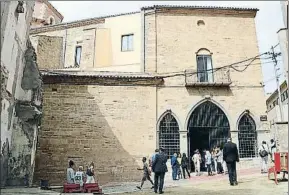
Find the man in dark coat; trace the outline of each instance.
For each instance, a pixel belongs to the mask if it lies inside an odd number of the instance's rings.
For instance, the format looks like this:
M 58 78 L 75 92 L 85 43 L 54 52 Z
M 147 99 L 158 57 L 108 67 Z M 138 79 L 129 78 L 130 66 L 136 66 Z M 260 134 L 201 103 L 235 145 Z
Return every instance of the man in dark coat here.
M 237 146 L 236 144 L 232 142 L 231 138 L 228 138 L 228 140 L 226 144 L 224 145 L 223 152 L 223 159 L 226 163 L 229 175 L 229 177 L 230 185 L 235 186 L 233 185 L 238 185 L 237 180 L 236 166 L 236 162 L 239 162 L 239 156 Z
M 163 190 L 164 182 L 165 173 L 168 171 L 166 163 L 167 163 L 167 157 L 164 153 L 164 149 L 160 147 L 159 154 L 156 154 L 155 159 L 153 162 L 152 167 L 153 172 L 155 173 L 154 176 L 154 181 L 155 183 L 154 188 L 154 192 L 157 193 L 158 188 L 159 190 L 159 194 L 163 194 Z

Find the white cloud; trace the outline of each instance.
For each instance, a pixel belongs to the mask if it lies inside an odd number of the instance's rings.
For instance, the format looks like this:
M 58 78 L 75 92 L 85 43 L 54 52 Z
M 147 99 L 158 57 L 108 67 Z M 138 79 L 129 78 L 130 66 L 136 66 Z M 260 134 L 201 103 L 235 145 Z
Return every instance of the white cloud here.
M 138 11 L 141 7 L 158 4 L 163 5 L 163 4 L 176 5 L 193 5 L 212 6 L 241 7 L 256 8 L 260 9 L 256 17 L 256 26 L 260 52 L 268 51 L 272 45 L 278 44 L 278 37 L 276 32 L 280 29 L 284 27 L 281 11 L 281 6 L 279 1 L 53 1 L 52 4 L 64 15 L 64 22 L 82 19 L 95 17 L 127 12 Z M 263 69 L 264 81 L 271 79 L 274 75 L 273 64 L 264 64 Z M 272 92 L 277 86 L 273 79 L 272 81 L 266 83 L 265 90 L 267 92 Z M 283 70 L 283 65 L 280 63 L 280 70 Z

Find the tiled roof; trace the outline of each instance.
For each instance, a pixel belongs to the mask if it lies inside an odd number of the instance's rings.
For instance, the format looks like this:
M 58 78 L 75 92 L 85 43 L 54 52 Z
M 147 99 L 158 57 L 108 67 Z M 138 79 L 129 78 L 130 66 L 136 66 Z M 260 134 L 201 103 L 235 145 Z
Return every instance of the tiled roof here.
M 158 79 L 162 79 L 163 77 L 145 73 L 127 72 L 116 72 L 96 71 L 78 71 L 58 70 L 41 70 L 41 74 L 44 76 L 52 76 L 71 77 L 85 77 L 104 78 L 133 78 L 150 79 L 154 79 L 152 78 Z
M 184 9 L 211 9 L 228 10 L 245 11 L 259 11 L 259 9 L 255 8 L 250 8 L 232 7 L 228 7 L 210 6 L 201 6 L 183 5 L 152 5 L 154 6 L 150 6 L 142 7 L 141 10 L 144 10 L 158 8 L 172 8 L 179 9 L 177 8 Z

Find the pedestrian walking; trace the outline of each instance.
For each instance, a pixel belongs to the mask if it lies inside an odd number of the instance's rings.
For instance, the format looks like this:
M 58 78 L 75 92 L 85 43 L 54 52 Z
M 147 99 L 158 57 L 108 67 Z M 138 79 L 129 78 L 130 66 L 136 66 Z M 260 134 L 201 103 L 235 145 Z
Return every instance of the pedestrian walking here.
M 199 150 L 196 150 L 192 158 L 192 160 L 194 163 L 195 170 L 196 174 L 196 176 L 200 176 L 201 159 L 201 154 L 200 156 Z
M 206 161 L 207 170 L 208 172 L 208 176 L 212 176 L 213 175 L 212 170 L 212 158 L 211 154 L 209 150 L 207 150 L 206 153 L 205 157 Z
M 186 179 L 186 171 L 187 173 L 189 178 L 191 177 L 189 172 L 188 169 L 189 159 L 187 158 L 185 153 L 183 153 L 181 161 L 181 166 L 183 174 L 183 178 Z
M 269 148 L 266 142 L 267 141 L 262 141 L 262 144 L 259 149 L 259 154 L 261 158 L 261 173 L 267 173 L 268 167 L 268 162 Z
M 223 159 L 226 163 L 229 175 L 229 179 L 230 183 L 231 186 L 238 185 L 237 178 L 236 166 L 236 162 L 239 162 L 239 156 L 237 146 L 236 144 L 232 142 L 231 138 L 228 138 L 227 142 L 224 146 L 223 151 Z
M 150 177 L 151 176 L 151 172 L 148 165 L 146 161 L 147 159 L 148 158 L 144 157 L 142 159 L 143 164 L 143 168 L 141 169 L 142 168 L 138 168 L 138 170 L 143 170 L 143 176 L 141 181 L 141 185 L 136 187 L 141 190 L 145 181 L 147 180 L 150 181 L 151 185 L 152 183 L 152 187 L 151 189 L 155 188 L 154 187 L 154 184 Z
M 177 180 L 177 174 L 178 168 L 177 155 L 178 154 L 174 153 L 171 159 L 172 174 L 172 178 L 173 180 Z
M 154 191 L 156 194 L 159 189 L 159 194 L 163 194 L 164 193 L 163 191 L 164 181 L 165 173 L 168 171 L 166 163 L 167 161 L 167 157 L 164 153 L 164 149 L 162 148 L 160 148 L 160 150 L 159 154 L 156 154 L 155 159 L 153 162 L 152 168 L 154 173 L 155 173 L 154 178 L 155 183 L 154 187 Z

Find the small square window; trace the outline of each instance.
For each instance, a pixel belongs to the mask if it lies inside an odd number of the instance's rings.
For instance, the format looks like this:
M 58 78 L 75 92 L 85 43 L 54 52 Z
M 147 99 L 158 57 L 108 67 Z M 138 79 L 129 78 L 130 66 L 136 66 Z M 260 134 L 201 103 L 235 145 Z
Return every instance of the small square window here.
M 133 51 L 133 37 L 134 35 L 132 34 L 128 34 L 130 35 L 122 35 L 121 40 L 121 51 Z

